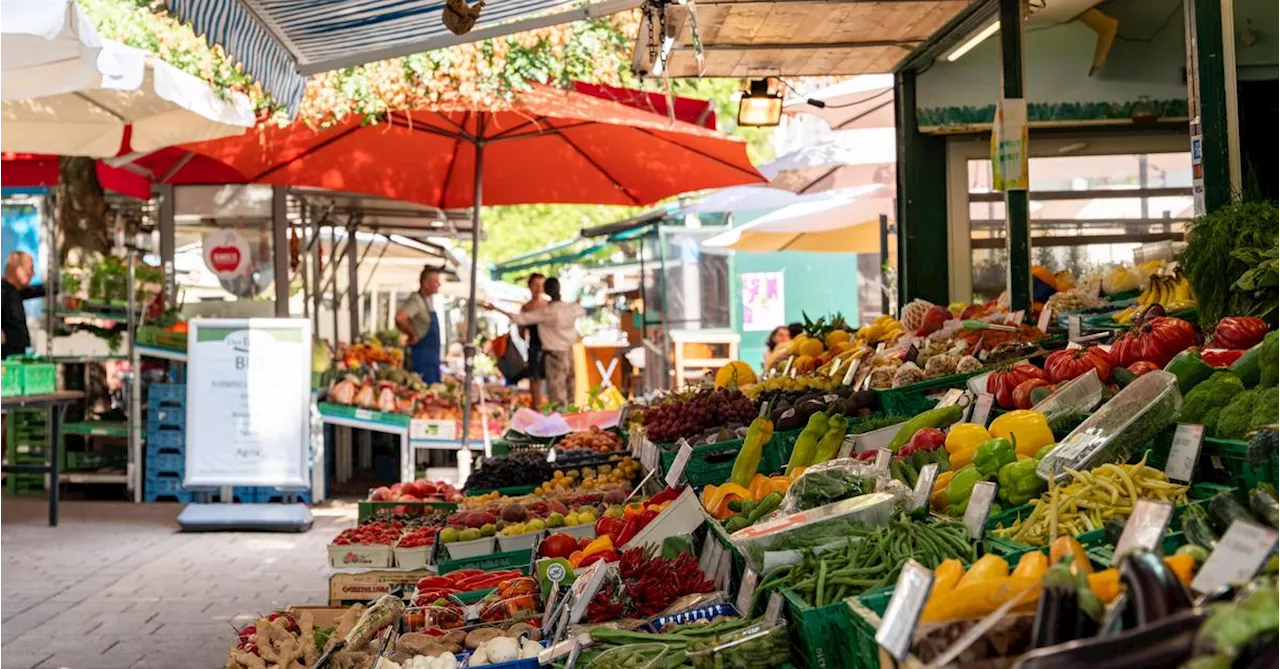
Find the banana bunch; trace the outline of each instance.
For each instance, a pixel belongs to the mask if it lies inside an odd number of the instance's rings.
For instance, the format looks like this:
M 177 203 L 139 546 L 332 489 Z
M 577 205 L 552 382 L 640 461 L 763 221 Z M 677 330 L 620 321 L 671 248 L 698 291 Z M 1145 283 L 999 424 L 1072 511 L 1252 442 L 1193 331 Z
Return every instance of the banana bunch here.
M 1123 266 L 1116 266 L 1102 276 L 1101 283 L 1102 291 L 1108 295 L 1112 295 L 1138 289 L 1141 283 L 1141 277 L 1137 271 L 1131 271 Z
M 855 334 L 854 340 L 864 345 L 873 346 L 881 342 L 892 343 L 905 332 L 904 326 L 899 321 L 888 315 L 880 315 L 870 324 L 859 328 Z
M 816 370 L 816 374 L 839 379 L 842 378 L 854 361 L 865 359 L 875 351 L 866 345 L 859 345 L 840 353 L 822 365 Z
M 1167 312 L 1175 312 L 1184 310 L 1195 306 L 1195 299 L 1187 278 L 1178 271 L 1171 275 L 1163 275 L 1155 274 L 1148 277 L 1145 290 L 1138 296 L 1138 306 L 1145 306 L 1158 303 L 1162 305 Z

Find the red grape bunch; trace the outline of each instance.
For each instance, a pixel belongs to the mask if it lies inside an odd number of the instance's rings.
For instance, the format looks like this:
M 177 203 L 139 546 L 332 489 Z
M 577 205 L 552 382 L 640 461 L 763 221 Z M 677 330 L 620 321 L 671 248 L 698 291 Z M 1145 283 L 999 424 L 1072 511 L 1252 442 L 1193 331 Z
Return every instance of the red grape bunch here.
M 720 388 L 712 390 L 700 390 L 690 393 L 672 396 L 662 403 L 646 408 L 641 419 L 649 439 L 658 444 L 674 443 L 680 439 L 694 439 L 711 428 L 732 427 L 747 425 L 756 417 L 757 412 L 754 402 L 737 390 Z

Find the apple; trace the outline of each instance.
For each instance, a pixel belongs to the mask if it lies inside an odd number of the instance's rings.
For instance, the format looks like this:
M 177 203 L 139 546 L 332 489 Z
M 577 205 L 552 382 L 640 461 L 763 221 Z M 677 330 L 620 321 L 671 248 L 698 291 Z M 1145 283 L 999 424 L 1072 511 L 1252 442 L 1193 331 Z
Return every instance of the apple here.
M 395 495 L 391 489 L 384 486 L 380 486 L 372 491 L 369 497 L 370 501 L 387 501 L 392 499 Z
M 932 451 L 944 444 L 946 437 L 946 433 L 937 428 L 923 428 L 915 433 L 909 443 L 918 450 Z

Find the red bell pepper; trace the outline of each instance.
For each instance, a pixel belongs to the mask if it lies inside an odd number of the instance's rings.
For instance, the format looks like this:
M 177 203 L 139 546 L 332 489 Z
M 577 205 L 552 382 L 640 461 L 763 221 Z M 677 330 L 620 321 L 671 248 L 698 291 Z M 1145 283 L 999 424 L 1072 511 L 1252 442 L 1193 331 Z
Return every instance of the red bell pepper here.
M 650 508 L 646 510 L 640 519 L 640 528 L 642 529 L 655 519 L 661 512 L 650 507 Z
M 486 573 L 484 570 L 476 569 L 463 569 L 447 573 L 446 577 L 452 580 L 454 584 L 471 577 L 481 574 Z
M 614 545 L 619 546 L 624 545 L 634 537 L 642 527 L 641 517 L 645 512 L 641 512 L 640 514 L 632 516 L 626 520 L 621 530 L 616 537 L 613 537 Z
M 422 578 L 417 582 L 416 587 L 419 590 L 424 590 L 440 588 L 445 588 L 452 589 L 457 581 L 452 578 L 443 576 L 431 576 Z
M 617 540 L 625 525 L 622 520 L 608 516 L 603 516 L 596 521 L 594 528 L 597 537 L 604 536 L 608 536 L 614 541 L 614 545 L 621 545 Z
M 616 550 L 605 550 L 589 555 L 582 559 L 578 566 L 579 568 L 586 567 L 596 562 L 614 562 L 619 559 L 619 555 Z
M 683 487 L 671 487 L 669 486 L 648 500 L 648 504 L 661 504 L 668 501 L 672 501 L 676 499 L 682 491 Z
M 1206 349 L 1201 352 L 1201 358 L 1204 362 L 1212 367 L 1219 368 L 1225 368 L 1229 367 L 1241 357 L 1246 351 L 1242 349 Z

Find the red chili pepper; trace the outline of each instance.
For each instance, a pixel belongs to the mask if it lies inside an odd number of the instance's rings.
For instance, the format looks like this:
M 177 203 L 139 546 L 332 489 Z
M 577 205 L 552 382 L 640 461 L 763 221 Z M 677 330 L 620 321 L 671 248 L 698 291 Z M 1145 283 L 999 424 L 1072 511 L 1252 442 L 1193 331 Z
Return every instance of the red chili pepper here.
M 624 545 L 634 537 L 642 527 L 641 522 L 641 516 L 632 516 L 626 520 L 621 530 L 614 539 L 614 546 L 620 546 Z
M 445 576 L 450 579 L 455 583 L 470 577 L 486 573 L 484 570 L 478 569 L 463 569 L 447 573 Z
M 578 567 L 583 568 L 588 566 L 597 562 L 616 562 L 619 558 L 618 553 L 614 550 L 604 550 L 590 555 L 585 558 L 579 563 Z
M 455 579 L 443 576 L 432 576 L 422 578 L 417 582 L 416 587 L 420 590 L 439 588 L 453 588 L 456 582 Z

